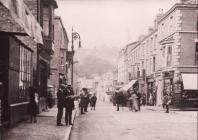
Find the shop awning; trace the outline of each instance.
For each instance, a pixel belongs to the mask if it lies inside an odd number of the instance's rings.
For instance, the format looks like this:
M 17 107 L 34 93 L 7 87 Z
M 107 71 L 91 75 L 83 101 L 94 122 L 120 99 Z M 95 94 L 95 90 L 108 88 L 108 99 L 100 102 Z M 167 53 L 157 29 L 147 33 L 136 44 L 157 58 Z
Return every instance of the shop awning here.
M 126 91 L 130 89 L 136 82 L 138 80 L 131 80 L 128 84 L 124 85 L 119 91 Z
M 198 74 L 190 74 L 184 73 L 186 74 L 182 73 L 183 84 L 184 86 L 184 90 L 198 90 Z
M 41 27 L 35 18 L 32 14 L 28 7 L 27 7 L 23 1 L 24 0 L 0 0 L 0 6 L 2 6 L 3 5 L 7 10 L 9 12 L 9 16 L 22 28 L 27 35 L 34 39 L 36 43 L 43 44 L 42 33 L 42 29 Z M 9 28 L 4 28 L 6 29 L 5 32 L 12 32 L 18 34 L 18 31 L 20 34 L 22 30 L 17 31 L 11 27 Z M 1 15 L 1 20 L 5 22 L 5 25 L 8 19 L 7 15 Z M 0 9 L 3 10 L 3 7 Z M 4 31 L 3 29 L 2 31 Z M 9 29 L 11 30 L 8 30 Z

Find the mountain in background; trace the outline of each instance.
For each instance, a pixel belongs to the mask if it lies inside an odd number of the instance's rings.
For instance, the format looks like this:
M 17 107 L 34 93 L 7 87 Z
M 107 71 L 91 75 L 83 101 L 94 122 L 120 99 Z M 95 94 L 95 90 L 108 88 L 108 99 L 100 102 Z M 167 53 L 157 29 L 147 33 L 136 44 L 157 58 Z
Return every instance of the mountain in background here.
M 75 61 L 77 61 L 79 62 L 74 65 L 74 73 L 81 77 L 86 76 L 87 78 L 91 78 L 91 75 L 94 74 L 102 74 L 106 72 L 112 71 L 114 66 L 116 65 L 119 51 L 120 51 L 120 48 L 115 47 L 113 48 L 106 47 L 102 46 L 104 47 L 97 47 L 90 49 L 86 49 L 82 48 L 78 50 L 76 50 L 74 58 Z

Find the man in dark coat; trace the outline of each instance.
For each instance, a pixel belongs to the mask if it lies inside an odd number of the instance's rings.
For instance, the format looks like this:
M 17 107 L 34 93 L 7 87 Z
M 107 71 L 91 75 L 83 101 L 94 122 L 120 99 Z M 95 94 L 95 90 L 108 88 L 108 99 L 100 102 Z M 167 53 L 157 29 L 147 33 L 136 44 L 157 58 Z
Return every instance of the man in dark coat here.
M 65 115 L 65 119 L 66 125 L 72 125 L 72 111 L 74 108 L 74 98 L 75 100 L 74 96 L 74 92 L 72 87 L 70 86 L 72 85 L 68 85 L 65 90 L 64 93 L 65 91 L 66 96 L 65 109 L 66 107 Z
M 86 105 L 86 99 L 84 95 L 84 92 L 80 94 L 80 101 L 79 105 L 81 112 L 81 114 L 84 114 L 84 109 Z
M 119 106 L 124 104 L 125 100 L 124 94 L 120 91 L 116 91 L 115 94 L 117 107 L 117 111 L 119 111 Z
M 89 94 L 87 89 L 85 87 L 84 92 L 85 94 L 84 95 L 85 101 L 85 105 L 84 112 L 88 112 L 87 107 L 88 109 L 88 105 L 90 101 L 89 98 Z
M 61 121 L 63 114 L 64 102 L 64 98 L 63 93 L 64 85 L 60 85 L 60 86 L 57 92 L 57 106 L 58 110 L 57 117 L 57 126 L 62 126 L 63 124 L 62 125 Z

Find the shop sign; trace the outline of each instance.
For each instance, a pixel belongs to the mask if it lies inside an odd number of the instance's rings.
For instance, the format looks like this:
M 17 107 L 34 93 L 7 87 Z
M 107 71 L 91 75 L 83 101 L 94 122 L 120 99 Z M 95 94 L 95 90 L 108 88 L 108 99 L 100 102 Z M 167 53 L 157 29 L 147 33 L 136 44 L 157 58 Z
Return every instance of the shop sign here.
M 42 29 L 41 27 L 35 18 L 32 14 L 28 7 L 24 4 L 23 0 L 0 0 L 1 5 L 2 4 L 9 10 L 12 17 L 25 31 L 28 35 L 34 39 L 37 43 L 42 44 L 43 44 L 42 33 Z

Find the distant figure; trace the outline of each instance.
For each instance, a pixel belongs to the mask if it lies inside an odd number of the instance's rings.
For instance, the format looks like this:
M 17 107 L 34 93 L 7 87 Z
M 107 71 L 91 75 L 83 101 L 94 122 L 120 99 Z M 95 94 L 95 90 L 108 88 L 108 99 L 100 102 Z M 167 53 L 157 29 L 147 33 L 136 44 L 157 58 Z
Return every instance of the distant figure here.
M 141 92 L 140 94 L 137 90 L 136 93 L 136 94 L 138 98 L 137 97 L 138 105 L 138 110 L 141 111 Z
M 169 107 L 171 103 L 171 100 L 172 98 L 170 93 L 166 94 L 165 94 L 163 98 L 163 105 L 166 109 L 166 112 L 164 113 L 169 113 Z
M 93 94 L 93 96 L 91 96 L 90 101 L 91 107 L 91 111 L 93 107 L 94 111 L 95 109 L 97 99 L 96 94 Z
M 153 94 L 150 94 L 149 99 L 149 105 L 153 106 L 154 105 L 153 102 L 154 98 Z
M 138 105 L 138 97 L 134 91 L 131 96 L 132 102 L 132 110 L 136 112 L 139 110 Z
M 31 86 L 30 88 L 29 86 L 29 92 L 30 102 L 28 106 L 28 113 L 30 116 L 30 122 L 32 123 L 36 123 L 37 122 L 36 115 L 39 113 L 38 108 L 38 94 L 35 92 L 37 91 L 36 88 Z
M 88 112 L 87 108 L 88 108 L 89 103 L 90 103 L 88 90 L 85 88 L 84 90 L 85 94 L 84 95 L 85 99 L 85 103 L 84 112 Z
M 125 97 L 123 93 L 121 92 L 115 92 L 116 101 L 117 107 L 117 111 L 119 111 L 119 106 L 122 105 L 122 107 L 125 101 Z
M 84 89 L 80 95 L 80 100 L 79 105 L 81 113 L 82 114 L 84 114 L 84 110 L 86 109 L 84 109 L 86 105 L 86 101 L 85 94 Z
M 142 95 L 141 101 L 143 106 L 147 105 L 146 104 L 146 94 L 144 92 Z

